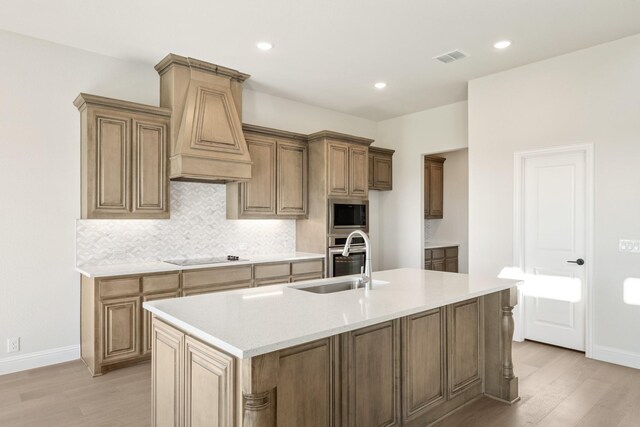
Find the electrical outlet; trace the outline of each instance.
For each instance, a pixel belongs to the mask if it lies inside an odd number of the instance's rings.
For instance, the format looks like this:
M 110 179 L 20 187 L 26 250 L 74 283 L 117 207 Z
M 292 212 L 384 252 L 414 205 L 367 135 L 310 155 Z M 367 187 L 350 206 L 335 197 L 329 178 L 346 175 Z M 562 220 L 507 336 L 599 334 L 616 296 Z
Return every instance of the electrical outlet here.
M 18 337 L 14 337 L 12 338 L 8 338 L 7 341 L 7 353 L 19 352 L 20 350 L 20 338 Z
M 640 253 L 640 240 L 636 240 L 620 239 L 619 242 L 619 252 L 632 253 Z

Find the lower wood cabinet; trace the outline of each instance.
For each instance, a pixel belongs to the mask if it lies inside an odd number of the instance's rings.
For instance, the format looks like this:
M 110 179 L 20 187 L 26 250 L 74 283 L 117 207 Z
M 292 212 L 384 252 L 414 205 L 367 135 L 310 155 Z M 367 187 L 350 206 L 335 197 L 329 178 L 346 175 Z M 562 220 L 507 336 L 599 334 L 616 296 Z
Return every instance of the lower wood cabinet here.
M 402 376 L 403 380 L 402 388 L 403 404 L 403 422 L 406 423 L 414 420 L 418 420 L 434 407 L 442 403 L 447 399 L 446 376 L 446 352 L 445 309 L 440 308 L 402 318 L 402 342 L 403 366 Z
M 451 305 L 447 307 L 448 340 L 448 399 L 453 398 L 470 388 L 481 383 L 481 354 L 480 350 L 481 340 L 480 328 L 481 306 L 479 297 Z
M 158 427 L 191 426 L 233 426 L 237 417 L 235 410 L 236 398 L 236 359 L 204 344 L 154 318 L 152 334 L 153 340 L 152 387 L 152 425 Z
M 141 313 L 140 308 L 140 297 L 129 297 L 103 300 L 100 304 L 101 317 L 100 321 L 102 336 L 101 349 L 102 347 L 102 363 L 108 363 L 122 361 L 138 357 L 140 354 L 140 343 L 138 330 L 140 329 L 140 317 Z
M 279 368 L 276 400 L 278 419 L 278 427 L 329 427 L 334 425 L 339 394 L 334 393 L 339 384 L 336 380 L 336 357 L 335 347 L 331 338 L 327 338 L 280 351 L 278 355 Z
M 184 378 L 183 382 L 184 392 L 180 393 L 184 398 L 184 427 L 199 426 L 233 426 L 236 415 L 234 411 L 235 403 L 235 383 L 236 375 L 234 358 L 211 348 L 188 336 L 186 336 L 184 347 Z
M 154 322 L 152 326 L 151 337 L 153 345 L 152 382 L 152 426 L 161 427 L 169 427 L 182 426 L 183 396 L 183 385 L 184 343 L 185 335 L 177 330 L 161 322 Z
M 346 404 L 343 416 L 343 425 L 348 426 L 379 427 L 400 425 L 400 323 L 398 319 L 344 334 L 342 344 L 342 373 L 343 381 L 342 391 Z
M 149 355 L 151 351 L 153 339 L 152 338 L 152 314 L 148 311 L 143 309 L 142 311 L 143 325 L 142 329 L 143 333 L 142 338 L 142 355 Z M 142 297 L 142 302 L 154 301 L 159 300 L 165 299 L 176 298 L 180 296 L 180 292 L 177 291 L 155 295 L 145 296 Z
M 153 319 L 153 426 L 169 426 L 234 425 L 280 427 L 377 427 L 402 426 L 415 427 L 428 425 L 482 394 L 484 358 L 480 349 L 484 347 L 483 297 L 469 300 L 250 358 L 238 359 L 193 338 L 156 318 Z
M 140 276 L 110 277 L 93 279 L 82 276 L 81 283 L 81 357 L 93 375 L 100 375 L 108 370 L 150 359 L 151 325 L 149 314 L 141 307 L 144 301 L 175 297 L 179 295 L 180 279 L 178 272 L 170 272 Z
M 451 247 L 447 247 L 431 249 L 425 249 L 425 270 L 440 271 L 452 272 L 456 273 L 459 271 L 458 256 L 458 247 L 453 246 Z
M 152 330 L 152 314 L 142 308 L 143 302 L 260 286 L 323 278 L 324 274 L 324 261 L 320 259 L 307 259 L 299 261 L 251 264 L 140 275 L 117 277 L 89 278 L 82 275 L 81 284 L 81 357 L 93 375 L 100 375 L 109 370 L 149 360 L 154 340 Z

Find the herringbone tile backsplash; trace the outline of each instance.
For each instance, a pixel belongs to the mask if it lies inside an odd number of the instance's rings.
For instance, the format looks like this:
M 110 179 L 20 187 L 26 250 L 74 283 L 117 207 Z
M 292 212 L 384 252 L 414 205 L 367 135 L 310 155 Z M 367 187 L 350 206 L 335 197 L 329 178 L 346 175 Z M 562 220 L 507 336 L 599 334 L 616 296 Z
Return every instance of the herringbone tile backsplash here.
M 76 220 L 76 265 L 97 265 L 127 263 L 162 260 L 181 257 L 221 256 L 231 254 L 245 256 L 290 253 L 295 251 L 295 220 L 226 220 L 226 190 L 224 185 L 181 182 L 171 182 L 171 220 Z

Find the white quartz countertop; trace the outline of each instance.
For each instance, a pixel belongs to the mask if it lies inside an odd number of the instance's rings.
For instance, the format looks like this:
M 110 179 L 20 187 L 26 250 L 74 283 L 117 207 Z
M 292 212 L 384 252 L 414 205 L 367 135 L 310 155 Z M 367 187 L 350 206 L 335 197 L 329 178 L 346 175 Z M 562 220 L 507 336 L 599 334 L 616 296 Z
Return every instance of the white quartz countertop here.
M 457 247 L 461 245 L 459 243 L 451 242 L 426 242 L 424 248 L 425 249 L 434 249 L 448 247 Z
M 199 339 L 223 350 L 239 358 L 247 358 L 338 334 L 510 288 L 516 285 L 517 281 L 461 274 L 412 269 L 397 269 L 373 273 L 374 280 L 389 282 L 375 286 L 366 296 L 364 288 L 328 294 L 317 294 L 293 288 L 297 286 L 327 283 L 336 279 L 323 279 L 291 284 L 276 285 L 150 302 L 145 302 L 143 306 L 160 318 Z
M 80 273 L 90 278 L 120 276 L 136 274 L 143 274 L 174 271 L 197 269 L 242 265 L 275 262 L 299 261 L 325 258 L 324 254 L 308 253 L 300 252 L 285 254 L 277 254 L 265 256 L 249 256 L 238 261 L 234 261 L 218 263 L 181 266 L 160 261 L 126 264 L 121 264 L 90 266 L 79 266 L 75 269 Z

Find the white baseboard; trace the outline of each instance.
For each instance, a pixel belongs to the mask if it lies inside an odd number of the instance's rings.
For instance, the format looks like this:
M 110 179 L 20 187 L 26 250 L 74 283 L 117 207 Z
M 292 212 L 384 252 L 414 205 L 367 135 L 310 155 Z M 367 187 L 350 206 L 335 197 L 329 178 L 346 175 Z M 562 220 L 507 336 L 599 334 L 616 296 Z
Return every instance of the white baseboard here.
M 0 375 L 2 375 L 40 367 L 76 360 L 80 358 L 80 345 L 70 346 L 23 354 L 0 359 Z
M 598 360 L 638 369 L 640 369 L 640 354 L 606 346 L 593 345 L 592 358 Z

